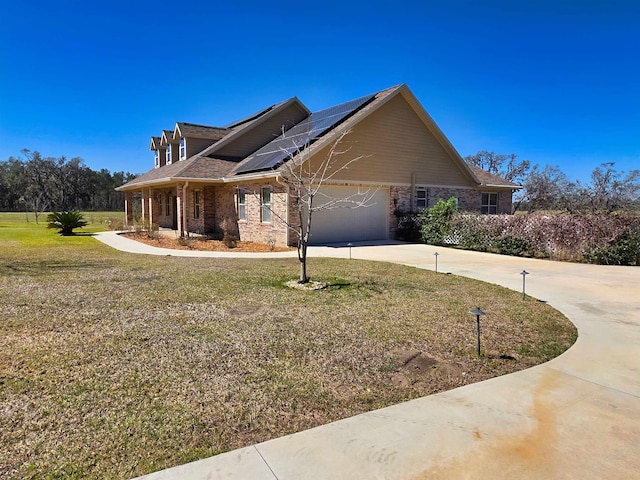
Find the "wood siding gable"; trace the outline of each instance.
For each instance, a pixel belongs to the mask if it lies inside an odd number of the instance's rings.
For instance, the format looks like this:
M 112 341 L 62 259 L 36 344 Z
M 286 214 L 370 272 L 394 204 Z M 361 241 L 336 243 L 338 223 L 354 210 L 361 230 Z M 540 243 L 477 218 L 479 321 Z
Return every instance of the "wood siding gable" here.
M 456 159 L 457 152 L 452 153 L 450 144 L 443 144 L 440 130 L 434 132 L 400 91 L 378 108 L 352 126 L 351 131 L 344 139 L 341 150 L 349 149 L 342 160 L 347 161 L 359 156 L 364 156 L 336 175 L 335 180 L 363 183 L 404 184 L 416 184 L 446 186 L 477 186 L 474 175 L 461 165 L 462 159 Z M 312 156 L 317 159 L 325 158 L 331 147 L 331 142 Z
M 309 112 L 297 100 L 284 107 L 274 114 L 254 125 L 246 127 L 246 130 L 223 146 L 217 148 L 208 155 L 215 157 L 226 158 L 234 158 L 243 159 L 274 139 L 282 133 L 283 127 L 287 130 L 308 116 Z

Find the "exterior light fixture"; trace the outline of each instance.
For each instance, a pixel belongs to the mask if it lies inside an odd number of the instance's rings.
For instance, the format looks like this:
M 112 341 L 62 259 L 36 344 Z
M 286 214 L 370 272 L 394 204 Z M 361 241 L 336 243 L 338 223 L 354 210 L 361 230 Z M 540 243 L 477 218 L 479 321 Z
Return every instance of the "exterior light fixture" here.
M 438 259 L 439 253 L 437 252 L 434 253 L 435 259 L 435 273 L 438 273 Z
M 468 312 L 476 316 L 477 328 L 477 355 L 479 356 L 481 355 L 481 351 L 480 328 L 480 317 L 485 315 L 485 313 L 479 306 L 474 309 Z
M 350 261 L 352 257 L 352 253 L 351 250 L 353 246 L 353 245 L 350 241 L 347 245 L 349 248 L 349 257 Z
M 522 298 L 524 301 L 525 297 L 525 283 L 526 275 L 528 275 L 530 273 L 525 270 L 524 270 L 520 273 L 522 276 L 522 282 L 523 280 L 522 287 Z

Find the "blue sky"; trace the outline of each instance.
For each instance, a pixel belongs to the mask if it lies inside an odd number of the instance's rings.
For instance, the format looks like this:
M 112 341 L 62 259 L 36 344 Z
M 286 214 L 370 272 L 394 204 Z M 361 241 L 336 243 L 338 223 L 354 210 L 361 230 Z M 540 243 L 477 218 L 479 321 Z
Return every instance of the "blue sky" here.
M 621 171 L 640 167 L 640 2 L 633 0 L 430 1 L 252 1 L 125 1 L 94 2 L 70 0 L 17 2 L 0 0 L 4 19 L 0 34 L 0 160 L 21 155 L 22 148 L 40 151 L 44 156 L 82 157 L 90 168 L 141 173 L 154 166 L 148 138 L 180 121 L 219 126 L 296 95 L 313 111 L 406 82 L 463 157 L 481 150 L 515 154 L 534 163 L 557 165 L 572 179 L 587 179 L 593 167 L 612 160 Z

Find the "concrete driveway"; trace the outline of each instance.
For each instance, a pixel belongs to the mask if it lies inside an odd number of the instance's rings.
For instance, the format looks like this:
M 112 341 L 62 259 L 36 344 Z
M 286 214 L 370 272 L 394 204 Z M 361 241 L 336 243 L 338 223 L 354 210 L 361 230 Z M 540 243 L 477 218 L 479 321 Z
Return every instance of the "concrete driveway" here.
M 535 260 L 392 242 L 383 246 L 358 245 L 351 250 L 353 258 L 389 261 L 433 270 L 436 250 L 438 254 L 438 270 L 522 290 L 522 269 L 528 270 L 526 293 L 557 307 L 579 328 L 578 343 L 561 356 L 545 364 L 527 370 L 349 418 L 345 420 L 141 477 L 148 480 L 171 479 L 268 479 L 272 480 L 331 479 L 634 479 L 640 478 L 640 268 L 597 266 Z M 312 247 L 310 256 L 349 257 L 348 248 Z M 121 239 L 109 234 L 97 238 L 117 248 Z M 491 305 L 482 306 L 490 315 Z

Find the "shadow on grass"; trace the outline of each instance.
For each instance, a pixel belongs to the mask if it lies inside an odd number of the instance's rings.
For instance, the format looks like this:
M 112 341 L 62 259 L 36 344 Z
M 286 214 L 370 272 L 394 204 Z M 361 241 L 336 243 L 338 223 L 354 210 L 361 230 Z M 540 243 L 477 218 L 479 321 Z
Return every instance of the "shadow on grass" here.
M 77 271 L 89 269 L 103 268 L 108 265 L 103 262 L 95 261 L 75 261 L 71 262 L 67 260 L 63 261 L 47 260 L 39 261 L 14 261 L 4 264 L 0 264 L 0 274 L 5 275 L 12 275 L 16 276 L 23 275 L 32 276 L 54 274 L 63 271 L 65 272 L 77 270 Z

